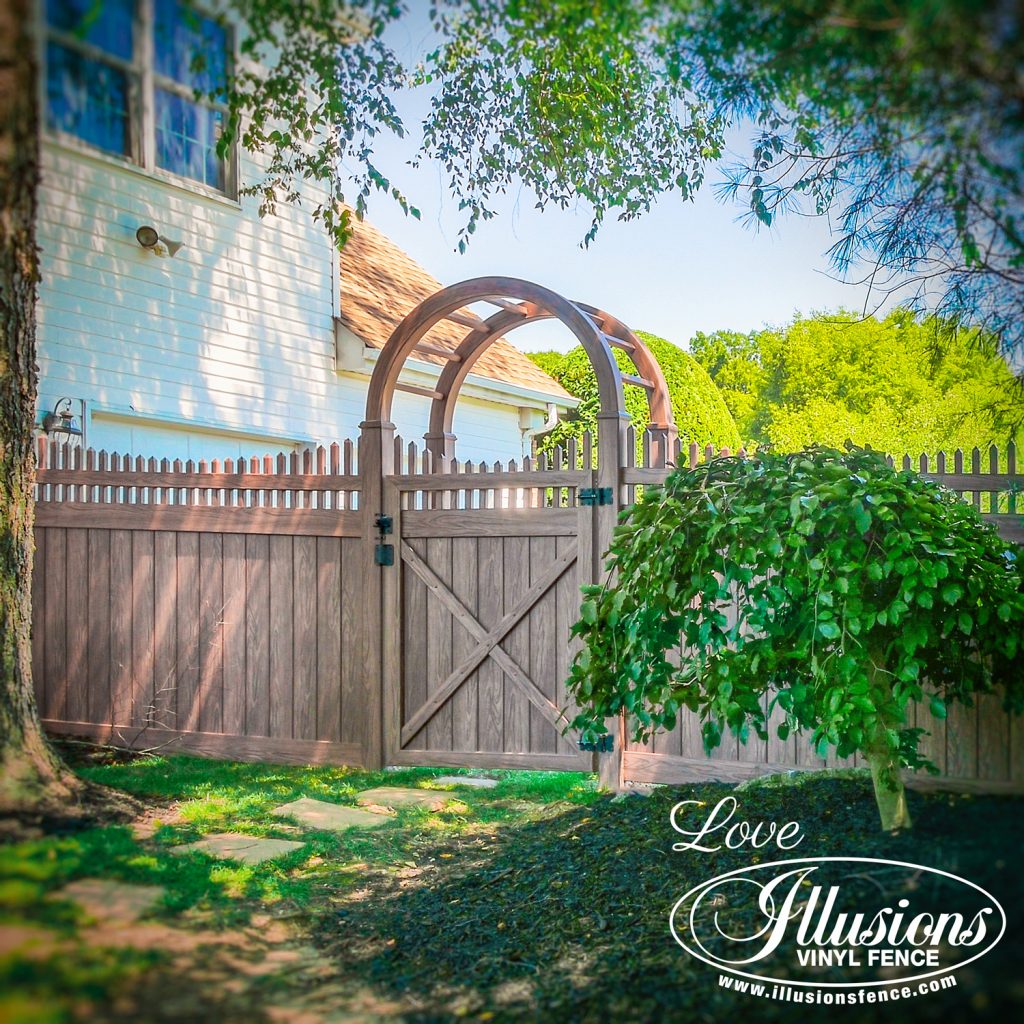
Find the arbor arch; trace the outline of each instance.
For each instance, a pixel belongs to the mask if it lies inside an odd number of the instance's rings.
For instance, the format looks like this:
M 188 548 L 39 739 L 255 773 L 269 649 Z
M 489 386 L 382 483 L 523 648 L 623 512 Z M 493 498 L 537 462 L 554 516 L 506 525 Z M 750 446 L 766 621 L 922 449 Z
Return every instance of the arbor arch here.
M 545 319 L 557 319 L 571 330 L 587 354 L 596 373 L 600 403 L 599 434 L 615 421 L 629 421 L 623 394 L 623 384 L 637 384 L 646 390 L 655 448 L 669 443 L 676 435 L 668 388 L 658 363 L 643 341 L 618 319 L 593 306 L 568 300 L 541 285 L 512 277 L 482 277 L 443 288 L 414 308 L 393 331 L 376 362 L 368 390 L 364 427 L 389 428 L 395 391 L 405 390 L 431 397 L 429 426 L 424 443 L 435 457 L 455 458 L 456 437 L 452 428 L 456 403 L 463 384 L 475 363 L 492 344 L 523 325 Z M 405 364 L 434 325 L 446 319 L 469 327 L 467 335 L 449 355 L 433 391 L 402 384 L 399 378 Z M 479 301 L 494 304 L 498 311 L 486 319 L 468 316 L 460 310 Z M 615 358 L 613 347 L 627 352 L 637 374 L 623 374 Z M 430 348 L 431 354 L 440 354 L 440 349 Z

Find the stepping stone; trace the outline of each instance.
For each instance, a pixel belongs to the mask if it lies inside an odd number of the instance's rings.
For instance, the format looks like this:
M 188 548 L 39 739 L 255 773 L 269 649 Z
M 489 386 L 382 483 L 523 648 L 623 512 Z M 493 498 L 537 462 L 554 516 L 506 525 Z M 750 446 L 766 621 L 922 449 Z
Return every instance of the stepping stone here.
M 384 786 L 365 791 L 359 795 L 357 802 L 361 805 L 393 808 L 410 807 L 423 807 L 433 811 L 441 810 L 452 798 L 451 794 L 429 790 L 399 787 Z
M 380 827 L 390 820 L 387 816 L 355 807 L 336 804 L 309 798 L 301 798 L 273 809 L 270 814 L 281 817 L 291 817 L 308 827 L 321 830 L 342 831 L 352 828 L 372 829 Z
M 223 833 L 209 836 L 202 840 L 189 844 L 174 847 L 169 851 L 175 854 L 184 854 L 190 852 L 201 852 L 214 857 L 237 860 L 250 865 L 256 865 L 289 853 L 302 847 L 303 843 L 280 839 L 255 837 L 239 834 Z
M 87 878 L 72 882 L 54 894 L 57 898 L 73 900 L 80 905 L 90 917 L 100 921 L 116 920 L 126 922 L 135 922 L 160 901 L 165 891 L 161 886 L 140 885 L 105 879 Z
M 432 782 L 439 785 L 458 785 L 481 789 L 489 789 L 496 788 L 499 784 L 498 780 L 489 778 L 469 776 L 445 776 L 432 779 Z

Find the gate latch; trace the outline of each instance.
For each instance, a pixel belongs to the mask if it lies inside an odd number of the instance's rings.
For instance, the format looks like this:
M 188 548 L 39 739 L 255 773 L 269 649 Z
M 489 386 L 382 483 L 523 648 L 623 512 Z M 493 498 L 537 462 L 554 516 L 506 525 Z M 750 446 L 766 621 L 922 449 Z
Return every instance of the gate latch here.
M 601 735 L 596 741 L 580 741 L 578 745 L 580 750 L 603 753 L 614 752 L 614 737 L 610 734 Z
M 579 494 L 579 498 L 580 504 L 585 505 L 592 506 L 596 505 L 601 506 L 613 504 L 613 490 L 610 486 L 603 488 L 588 488 L 580 489 Z
M 378 514 L 375 518 L 374 522 L 379 534 L 380 539 L 375 548 L 374 554 L 375 564 L 379 566 L 394 566 L 394 545 L 384 542 L 383 537 L 393 534 L 393 519 L 390 515 Z

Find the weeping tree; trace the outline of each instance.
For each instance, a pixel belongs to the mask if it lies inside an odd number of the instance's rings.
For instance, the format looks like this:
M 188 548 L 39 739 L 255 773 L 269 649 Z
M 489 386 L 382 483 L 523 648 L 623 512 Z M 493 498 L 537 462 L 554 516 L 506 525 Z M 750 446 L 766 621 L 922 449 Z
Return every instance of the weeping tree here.
M 570 688 L 582 709 L 574 725 L 593 739 L 605 730 L 604 720 L 625 712 L 637 741 L 674 726 L 684 708 L 700 716 L 706 751 L 717 747 L 725 733 L 767 739 L 770 713 L 779 738 L 805 734 L 823 756 L 831 747 L 840 758 L 860 753 L 870 768 L 883 829 L 911 827 L 900 769 L 935 768 L 918 749 L 924 729 L 907 725 L 912 704 L 921 704 L 942 719 L 950 706 L 998 689 L 1008 711 L 1024 712 L 1024 582 L 1017 548 L 1002 540 L 974 508 L 953 493 L 909 471 L 897 471 L 872 450 L 815 447 L 795 454 L 713 459 L 695 469 L 674 471 L 662 488 L 648 491 L 614 533 L 604 585 L 588 587 L 575 633 L 584 643 L 572 666 Z M 669 657 L 682 641 L 682 657 Z

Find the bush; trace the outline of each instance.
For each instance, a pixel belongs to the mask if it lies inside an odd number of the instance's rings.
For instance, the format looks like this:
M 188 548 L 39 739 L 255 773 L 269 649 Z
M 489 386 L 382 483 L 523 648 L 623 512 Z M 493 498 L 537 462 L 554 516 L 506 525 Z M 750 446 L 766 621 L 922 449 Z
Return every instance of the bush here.
M 707 444 L 736 450 L 740 445 L 739 432 L 717 387 L 703 368 L 686 352 L 665 340 L 643 332 L 639 332 L 662 368 L 669 390 L 675 419 L 680 437 L 685 445 L 695 442 L 703 448 Z M 542 438 L 539 449 L 549 451 L 566 442 L 569 437 L 581 438 L 585 431 L 596 432 L 596 416 L 599 410 L 596 375 L 585 351 L 578 346 L 566 354 L 551 352 L 530 353 L 529 357 L 573 395 L 582 400 L 578 409 Z M 642 434 L 650 422 L 646 392 L 637 386 L 628 385 L 624 388 L 626 405 L 637 431 L 638 455 L 642 442 Z M 634 373 L 635 369 L 625 353 L 615 349 L 616 360 L 624 372 Z
M 1016 548 L 1005 542 L 968 502 L 912 472 L 896 471 L 872 450 L 818 448 L 789 455 L 720 458 L 671 475 L 663 488 L 649 490 L 616 530 L 609 553 L 607 583 L 589 588 L 574 632 L 584 643 L 572 666 L 570 688 L 582 710 L 574 725 L 592 737 L 605 731 L 604 721 L 624 711 L 638 740 L 674 726 L 681 708 L 700 713 L 706 749 L 717 747 L 726 728 L 745 740 L 750 729 L 767 738 L 764 694 L 786 714 L 778 735 L 807 731 L 822 754 L 831 746 L 841 758 L 860 751 L 871 767 L 884 828 L 909 827 L 899 768 L 929 766 L 917 753 L 922 730 L 905 727 L 909 703 L 925 701 L 940 719 L 950 703 L 971 704 L 973 695 L 1002 684 L 1006 709 L 1024 711 L 1024 582 Z M 684 654 L 677 664 L 668 656 L 683 638 Z M 737 620 L 726 618 L 735 601 Z

